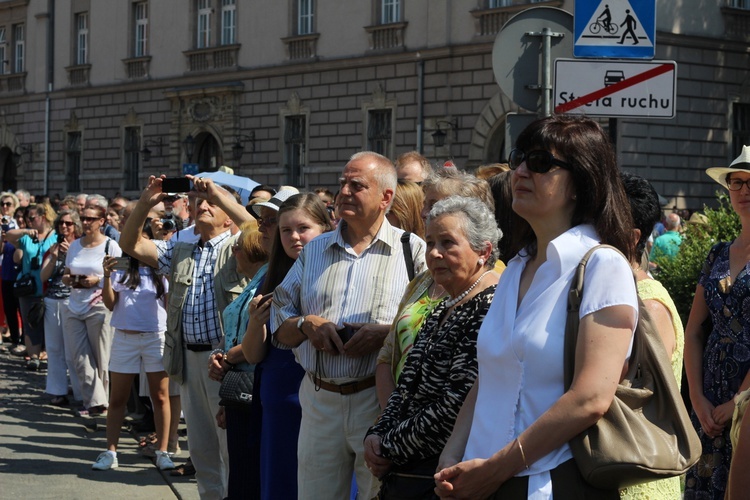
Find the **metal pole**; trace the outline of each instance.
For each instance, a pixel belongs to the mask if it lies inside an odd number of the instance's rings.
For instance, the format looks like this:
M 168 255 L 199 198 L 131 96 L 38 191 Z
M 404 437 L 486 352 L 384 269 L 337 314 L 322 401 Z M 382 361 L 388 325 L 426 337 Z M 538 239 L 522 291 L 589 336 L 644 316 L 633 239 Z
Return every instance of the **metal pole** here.
M 424 123 L 424 61 L 418 53 L 417 56 L 421 58 L 417 61 L 418 81 L 418 96 L 417 94 L 418 101 L 417 134 L 416 150 L 423 155 L 424 143 L 423 133 Z
M 542 104 L 543 116 L 550 116 L 552 113 L 551 99 L 552 87 L 551 83 L 552 79 L 551 74 L 552 70 L 551 67 L 552 63 L 551 58 L 551 39 L 552 33 L 550 29 L 546 27 L 542 31 Z

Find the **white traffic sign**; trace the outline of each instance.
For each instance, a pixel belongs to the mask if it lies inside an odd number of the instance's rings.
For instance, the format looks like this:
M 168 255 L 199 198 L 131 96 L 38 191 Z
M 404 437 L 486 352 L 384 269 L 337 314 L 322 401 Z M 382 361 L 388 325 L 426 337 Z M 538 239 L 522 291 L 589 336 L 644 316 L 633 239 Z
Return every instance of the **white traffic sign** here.
M 623 117 L 669 118 L 675 117 L 676 81 L 676 63 L 672 61 L 625 61 L 562 59 L 555 60 L 554 97 L 554 113 L 583 114 L 590 116 Z
M 653 59 L 655 51 L 655 21 L 656 11 L 655 0 L 576 0 L 574 15 L 574 57 Z

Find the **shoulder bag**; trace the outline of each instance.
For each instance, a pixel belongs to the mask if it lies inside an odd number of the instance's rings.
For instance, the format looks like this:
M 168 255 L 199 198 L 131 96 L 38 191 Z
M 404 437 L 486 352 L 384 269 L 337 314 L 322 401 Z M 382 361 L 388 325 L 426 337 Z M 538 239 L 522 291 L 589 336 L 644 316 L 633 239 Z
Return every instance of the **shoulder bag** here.
M 575 437 L 569 443 L 575 460 L 585 480 L 594 486 L 601 488 L 620 488 L 683 474 L 700 458 L 701 443 L 691 423 L 684 405 L 667 355 L 656 327 L 639 298 L 639 317 L 635 332 L 627 373 L 618 385 L 611 407 L 598 422 Z M 578 265 L 569 291 L 565 341 L 565 391 L 569 389 L 573 379 L 579 320 L 579 310 L 583 293 L 585 267 L 592 253 L 599 248 L 617 249 L 608 245 L 600 245 L 589 250 Z

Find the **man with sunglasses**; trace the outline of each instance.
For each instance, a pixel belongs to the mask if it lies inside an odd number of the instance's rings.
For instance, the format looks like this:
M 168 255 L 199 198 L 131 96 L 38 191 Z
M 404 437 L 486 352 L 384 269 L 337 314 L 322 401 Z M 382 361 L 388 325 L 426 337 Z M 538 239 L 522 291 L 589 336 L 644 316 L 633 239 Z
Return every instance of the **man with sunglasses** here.
M 170 377 L 181 384 L 180 391 L 186 422 L 191 431 L 188 435 L 191 458 L 197 472 L 196 476 L 200 497 L 206 499 L 222 499 L 226 497 L 228 462 L 225 431 L 217 427 L 214 418 L 219 408 L 219 383 L 208 378 L 209 353 L 222 343 L 224 337 L 220 319 L 223 309 L 241 293 L 247 280 L 236 271 L 236 262 L 230 247 L 237 240 L 237 235 L 232 236 L 232 227 L 252 218 L 243 205 L 226 190 L 215 185 L 211 179 L 189 177 L 195 185 L 189 196 L 195 197 L 195 225 L 200 238 L 197 244 L 173 241 L 155 241 L 141 238 L 141 230 L 150 210 L 165 198 L 161 185 L 164 176 L 157 178 L 152 176 L 123 228 L 120 243 L 125 252 L 169 277 L 170 287 L 167 327 L 164 355 L 165 368 Z

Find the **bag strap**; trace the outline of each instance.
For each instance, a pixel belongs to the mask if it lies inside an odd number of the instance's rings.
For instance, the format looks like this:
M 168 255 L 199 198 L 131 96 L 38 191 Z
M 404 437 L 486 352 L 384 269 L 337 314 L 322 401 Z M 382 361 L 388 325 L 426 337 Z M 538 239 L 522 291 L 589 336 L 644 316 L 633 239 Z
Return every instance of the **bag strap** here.
M 415 275 L 413 258 L 410 244 L 410 240 L 411 232 L 404 232 L 400 238 L 403 248 L 403 253 L 409 279 L 409 283 L 414 279 Z
M 600 244 L 588 250 L 579 263 L 575 271 L 568 293 L 568 301 L 564 345 L 564 390 L 567 391 L 571 386 L 574 374 L 575 366 L 575 355 L 580 321 L 579 316 L 580 307 L 582 300 L 586 265 L 595 251 L 602 248 L 609 248 L 619 253 L 625 257 L 619 249 L 610 245 Z
M 111 240 L 108 236 L 105 245 L 105 255 L 108 256 L 109 256 L 109 249 Z

